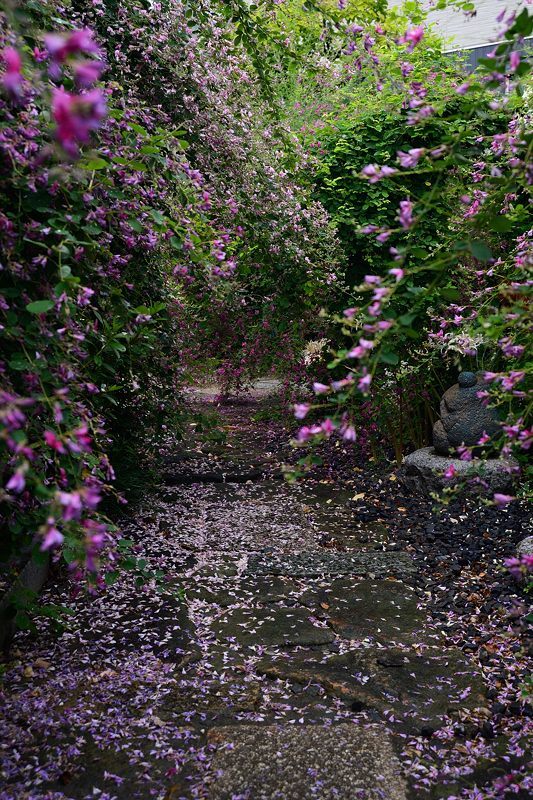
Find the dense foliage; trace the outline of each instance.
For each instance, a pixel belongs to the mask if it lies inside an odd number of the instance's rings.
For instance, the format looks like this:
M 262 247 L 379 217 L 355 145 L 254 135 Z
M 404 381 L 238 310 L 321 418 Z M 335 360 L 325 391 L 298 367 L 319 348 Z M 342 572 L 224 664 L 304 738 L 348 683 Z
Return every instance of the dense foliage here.
M 290 137 L 270 113 L 239 32 L 238 8 L 229 20 L 224 5 L 167 3 L 163 15 L 159 7 L 133 0 L 116 9 L 115 5 L 74 3 L 58 10 L 54 4 L 36 3 L 31 10 L 8 6 L 2 16 L 2 250 L 2 464 L 5 488 L 2 499 L 2 561 L 17 568 L 21 554 L 58 551 L 76 579 L 88 578 L 91 583 L 113 579 L 117 538 L 99 510 L 102 499 L 112 497 L 115 466 L 122 480 L 158 429 L 178 426 L 178 393 L 188 367 L 211 356 L 227 383 L 242 383 L 246 373 L 273 364 L 272 348 L 289 364 L 300 362 L 305 329 L 316 327 L 316 303 L 325 299 L 329 281 L 321 281 L 325 263 L 335 264 L 337 245 L 326 213 L 294 181 L 294 164 L 303 157 Z M 103 550 L 108 552 L 105 570 L 98 562 Z M 25 611 L 18 610 L 18 623 L 25 624 Z M 287 343 L 283 351 L 276 344 L 281 336 Z
M 470 77 L 454 62 L 437 74 L 434 42 L 421 25 L 409 27 L 403 35 L 390 38 L 382 26 L 371 32 L 359 31 L 347 48 L 352 59 L 372 61 L 372 71 L 358 64 L 348 80 L 333 73 L 332 84 L 337 93 L 310 126 L 318 165 L 317 194 L 336 219 L 351 262 L 351 276 L 355 284 L 351 306 L 338 318 L 349 344 L 340 348 L 330 366 L 335 380 L 314 387 L 324 400 L 338 409 L 321 424 L 303 427 L 300 441 L 329 436 L 336 428 L 347 438 L 369 440 L 364 418 L 372 417 L 374 439 L 392 438 L 399 460 L 404 447 L 425 444 L 436 399 L 457 368 L 483 370 L 487 384 L 483 400 L 497 405 L 504 423 L 500 441 L 480 441 L 480 446 L 499 448 L 523 461 L 531 443 L 527 406 L 528 269 L 531 265 L 531 235 L 528 231 L 531 139 L 526 82 L 530 67 L 521 43 L 531 32 L 532 20 L 526 11 L 503 20 L 504 40 Z M 471 450 L 465 447 L 460 457 L 471 460 Z M 300 419 L 307 413 L 305 405 L 297 410 Z M 364 101 L 373 87 L 372 104 Z
M 133 464 L 161 428 L 179 429 L 179 389 L 193 375 L 216 372 L 224 395 L 269 370 L 282 376 L 291 392 L 309 381 L 309 366 L 332 346 L 332 381 L 315 382 L 318 403 L 299 403 L 296 414 L 301 420 L 316 406 L 327 418 L 301 428 L 299 442 L 329 437 L 335 431 L 375 454 L 388 438 L 399 460 L 405 448 L 426 443 L 437 398 L 459 365 L 486 372 L 486 402 L 497 403 L 505 423 L 500 442 L 480 442 L 524 458 L 531 442 L 527 401 L 528 278 L 531 256 L 528 209 L 531 153 L 530 112 L 525 84 L 530 68 L 522 44 L 533 28 L 527 11 L 502 19 L 504 41 L 470 78 L 459 61 L 444 55 L 416 2 L 386 13 L 384 3 L 286 2 L 247 4 L 244 0 L 65 2 L 60 8 L 45 0 L 29 5 L 7 4 L 0 18 L 3 61 L 0 132 L 2 210 L 1 214 L 2 468 L 2 561 L 15 569 L 28 552 L 61 554 L 76 579 L 88 578 L 91 585 L 113 579 L 119 551 L 125 546 L 101 512 L 103 498 L 112 499 Z

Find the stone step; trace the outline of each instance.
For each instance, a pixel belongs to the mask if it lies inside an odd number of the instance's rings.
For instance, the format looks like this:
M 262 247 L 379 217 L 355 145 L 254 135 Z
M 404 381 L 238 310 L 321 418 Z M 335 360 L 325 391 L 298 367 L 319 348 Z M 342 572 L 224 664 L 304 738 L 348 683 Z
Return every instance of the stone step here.
M 213 728 L 209 734 L 209 742 L 217 748 L 212 765 L 213 781 L 208 790 L 208 800 L 233 800 L 238 797 L 252 800 L 365 800 L 406 800 L 406 788 L 398 762 L 387 734 L 376 726 L 362 726 L 344 723 L 328 727 L 314 726 L 291 727 L 247 725 Z
M 249 608 L 229 610 L 212 622 L 211 627 L 218 640 L 235 641 L 242 645 L 280 646 L 284 647 L 328 644 L 335 639 L 335 633 L 328 627 L 314 624 L 309 609 L 294 607 L 276 607 L 274 608 Z
M 289 553 L 279 552 L 262 552 L 240 552 L 217 550 L 197 553 L 197 566 L 193 571 L 195 577 L 268 576 L 308 577 L 354 575 L 371 579 L 389 577 L 406 578 L 414 575 L 419 571 L 409 554 L 400 552 L 365 551 L 340 553 L 336 551 L 323 550 L 318 548 Z
M 417 569 L 412 559 L 407 553 L 397 552 L 372 552 L 368 551 L 344 553 L 316 551 L 290 553 L 256 554 L 249 557 L 246 573 L 256 575 L 280 575 L 309 577 L 323 575 L 372 575 L 379 577 L 394 575 L 399 577 L 416 573 Z
M 428 726 L 435 730 L 445 724 L 447 717 L 454 717 L 461 710 L 484 706 L 484 682 L 478 669 L 464 658 L 460 651 L 453 648 L 443 651 L 439 649 L 428 651 L 422 654 L 413 649 L 373 647 L 355 649 L 339 655 L 311 658 L 301 661 L 288 660 L 284 657 L 266 657 L 255 665 L 257 674 L 301 684 L 319 684 L 330 695 L 341 698 L 356 711 L 372 710 L 401 722 L 403 726 L 418 734 Z

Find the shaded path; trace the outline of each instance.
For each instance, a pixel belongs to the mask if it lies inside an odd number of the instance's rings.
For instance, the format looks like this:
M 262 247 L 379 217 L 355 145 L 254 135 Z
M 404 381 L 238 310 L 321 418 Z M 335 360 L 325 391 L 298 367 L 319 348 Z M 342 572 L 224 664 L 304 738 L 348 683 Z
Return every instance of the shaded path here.
M 0 797 L 10 798 L 155 798 L 223 800 L 398 800 L 419 796 L 436 763 L 423 763 L 424 743 L 436 735 L 443 762 L 482 760 L 492 753 L 485 737 L 466 756 L 451 752 L 454 726 L 463 725 L 487 704 L 481 670 L 432 623 L 420 605 L 426 593 L 413 555 L 397 545 L 383 521 L 364 521 L 347 504 L 351 494 L 323 480 L 290 486 L 279 479 L 284 439 L 274 425 L 257 422 L 258 402 L 221 409 L 227 442 L 171 448 L 164 458 L 163 484 L 157 494 L 146 498 L 125 529 L 150 568 L 158 570 L 167 590 L 162 593 L 155 583 L 136 587 L 133 577 L 123 577 L 100 598 L 67 600 L 76 610 L 76 626 L 57 638 L 43 632 L 36 642 L 21 641 L 17 664 L 9 674 L 3 744 L 5 788 Z M 434 773 L 432 797 L 449 797 L 457 786 L 442 786 Z M 202 397 L 197 410 L 209 408 L 209 397 Z

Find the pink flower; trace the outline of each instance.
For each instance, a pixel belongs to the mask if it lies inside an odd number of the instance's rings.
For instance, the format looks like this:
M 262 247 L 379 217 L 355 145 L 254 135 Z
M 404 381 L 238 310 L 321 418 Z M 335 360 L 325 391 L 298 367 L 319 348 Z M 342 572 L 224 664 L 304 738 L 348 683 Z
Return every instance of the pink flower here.
M 350 441 L 355 442 L 357 437 L 356 431 L 353 425 L 346 425 L 342 432 L 342 436 L 345 441 Z
M 521 60 L 520 53 L 516 51 L 512 51 L 509 58 L 510 70 L 515 72 L 519 65 Z
M 425 148 L 412 148 L 407 153 L 402 151 L 397 152 L 398 159 L 402 167 L 407 168 L 415 167 L 422 156 L 425 152 Z
M 501 383 L 502 388 L 507 391 L 513 389 L 515 385 L 523 380 L 525 376 L 525 371 L 511 371 L 510 374 L 503 377 Z
M 47 445 L 54 450 L 59 453 L 64 454 L 66 451 L 65 447 L 62 441 L 58 438 L 54 432 L 48 430 L 44 432 L 44 439 Z
M 86 424 L 83 424 L 73 431 L 73 439 L 69 439 L 68 444 L 69 450 L 74 453 L 78 453 L 83 451 L 90 452 L 92 441 L 91 437 L 88 433 L 88 428 Z
M 76 64 L 74 68 L 74 73 L 75 79 L 78 85 L 84 87 L 88 87 L 96 81 L 98 80 L 105 66 L 102 62 L 96 61 L 84 61 Z
M 376 275 L 365 275 L 364 278 L 364 282 L 369 285 L 377 285 L 381 283 L 381 277 Z
M 400 202 L 399 213 L 397 218 L 401 225 L 404 229 L 408 229 L 412 226 L 414 221 L 412 215 L 413 207 L 413 203 L 408 199 L 407 199 Z
M 309 426 L 303 426 L 298 432 L 297 437 L 297 441 L 302 442 L 307 442 L 312 436 L 311 430 Z
M 323 394 L 329 391 L 330 387 L 329 386 L 319 382 L 314 382 L 313 385 L 313 391 L 317 394 Z
M 456 470 L 453 464 L 451 464 L 445 471 L 443 475 L 445 479 L 452 479 L 456 474 Z
M 83 504 L 79 493 L 75 492 L 69 493 L 60 491 L 58 495 L 59 501 L 63 508 L 62 514 L 64 521 L 69 521 L 73 519 L 78 519 L 81 515 Z
M 483 445 L 489 442 L 491 438 L 488 434 L 484 431 L 482 435 L 478 441 L 478 445 Z
M 75 55 L 81 53 L 99 53 L 99 49 L 93 38 L 93 32 L 89 29 L 85 28 L 74 31 L 70 35 L 55 34 L 48 34 L 43 38 L 48 52 L 53 61 L 57 63 L 62 63 L 71 55 Z
M 463 445 L 457 447 L 457 451 L 461 460 L 464 461 L 471 461 L 473 456 L 470 448 Z
M 371 385 L 372 379 L 372 375 L 366 373 L 358 380 L 358 388 L 361 392 L 366 393 Z
M 23 79 L 21 71 L 22 65 L 22 61 L 20 55 L 16 49 L 12 47 L 8 47 L 4 49 L 2 56 L 5 67 L 5 71 L 2 77 L 2 83 L 6 91 L 12 98 L 16 98 L 20 97 L 21 93 Z
M 80 95 L 69 94 L 62 87 L 53 90 L 52 109 L 53 117 L 56 123 L 56 137 L 62 147 L 70 156 L 75 157 L 79 154 L 79 144 L 88 144 L 92 132 L 99 126 L 106 113 L 106 104 L 104 96 L 100 90 L 95 89 Z
M 64 540 L 64 537 L 61 533 L 55 526 L 55 521 L 52 517 L 48 518 L 42 542 L 40 547 L 41 551 L 47 551 L 62 544 Z
M 418 26 L 411 29 L 408 29 L 405 33 L 400 39 L 400 43 L 404 43 L 408 44 L 407 52 L 412 52 L 416 46 L 420 43 L 424 35 L 424 29 L 422 26 Z
M 350 350 L 347 355 L 348 358 L 355 358 L 360 359 L 364 357 L 374 346 L 374 342 L 360 337 L 358 346 L 355 347 Z
M 468 91 L 470 87 L 470 83 L 466 82 L 457 87 L 455 91 L 456 91 L 457 94 L 461 95 L 465 95 L 467 91 Z
M 344 310 L 343 314 L 346 318 L 350 319 L 354 317 L 357 312 L 357 308 L 349 308 Z
M 383 178 L 391 176 L 398 172 L 396 169 L 388 166 L 380 166 L 375 164 L 365 165 L 361 171 L 362 175 L 368 178 L 370 183 L 376 183 Z
M 320 427 L 323 432 L 328 436 L 334 431 L 336 426 L 335 425 L 331 419 L 328 418 L 322 422 Z
M 310 409 L 310 405 L 306 403 L 300 404 L 294 404 L 294 415 L 296 419 L 304 419 Z
M 515 500 L 515 497 L 504 494 L 498 493 L 493 494 L 493 502 L 500 507 L 504 506 Z
M 393 268 L 389 270 L 389 274 L 393 275 L 395 278 L 397 283 L 403 279 L 405 273 L 403 269 L 399 268 Z
M 16 493 L 19 493 L 23 491 L 25 487 L 25 479 L 24 470 L 20 469 L 14 472 L 14 473 L 7 483 L 5 488 L 9 491 L 12 491 Z

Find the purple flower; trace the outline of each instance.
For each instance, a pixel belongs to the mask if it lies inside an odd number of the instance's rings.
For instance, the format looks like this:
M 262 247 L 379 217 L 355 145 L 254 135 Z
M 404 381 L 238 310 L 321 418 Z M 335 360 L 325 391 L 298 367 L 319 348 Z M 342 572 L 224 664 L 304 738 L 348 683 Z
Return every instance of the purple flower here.
M 347 354 L 347 358 L 355 358 L 360 359 L 364 357 L 374 346 L 374 342 L 363 338 L 359 338 L 359 343 L 356 347 L 352 348 Z
M 412 148 L 407 153 L 402 151 L 398 151 L 397 154 L 399 162 L 402 167 L 407 168 L 415 167 L 420 159 L 425 153 L 425 148 Z
M 2 57 L 5 67 L 5 71 L 2 77 L 2 83 L 8 95 L 14 98 L 18 98 L 21 94 L 23 78 L 21 73 L 22 63 L 20 55 L 16 49 L 12 47 L 6 47 L 3 52 Z
M 325 384 L 318 382 L 314 382 L 313 385 L 313 391 L 317 394 L 323 394 L 329 391 L 329 386 Z
M 389 270 L 389 274 L 393 275 L 395 277 L 396 281 L 397 282 L 398 282 L 403 279 L 405 273 L 403 269 L 401 268 L 393 268 Z
M 87 87 L 97 81 L 105 67 L 104 62 L 94 61 L 83 61 L 76 64 L 74 68 L 74 74 L 76 82 L 79 86 Z
M 367 373 L 365 369 L 365 372 L 358 382 L 358 389 L 365 394 L 368 390 L 372 381 L 372 375 Z
M 424 35 L 424 28 L 421 26 L 417 26 L 407 30 L 404 35 L 400 38 L 399 42 L 403 44 L 408 44 L 407 52 L 412 52 L 416 46 L 420 43 Z
M 391 176 L 398 172 L 396 169 L 388 166 L 381 166 L 374 164 L 368 164 L 361 171 L 362 175 L 369 179 L 369 183 L 375 183 L 383 178 Z
M 296 419 L 304 419 L 310 409 L 310 405 L 306 403 L 300 404 L 294 404 L 294 415 Z
M 62 441 L 58 438 L 54 432 L 47 430 L 44 433 L 44 439 L 47 445 L 54 450 L 59 453 L 64 454 L 66 451 L 65 447 Z
M 345 441 L 350 441 L 355 442 L 357 438 L 356 430 L 353 425 L 346 425 L 342 431 L 342 436 Z
M 409 229 L 413 224 L 414 220 L 412 214 L 413 207 L 413 203 L 408 199 L 407 199 L 400 202 L 399 213 L 397 218 L 401 225 L 405 229 Z
M 495 493 L 493 496 L 494 503 L 500 507 L 502 507 L 512 502 L 515 498 L 512 496 L 500 493 Z
M 16 493 L 19 493 L 23 491 L 25 487 L 25 471 L 22 469 L 18 469 L 12 476 L 6 484 L 6 488 L 8 491 L 12 491 Z
M 519 65 L 521 60 L 520 53 L 516 51 L 512 51 L 509 58 L 510 70 L 515 72 Z
M 55 520 L 51 517 L 49 517 L 44 532 L 43 539 L 40 547 L 41 551 L 47 551 L 61 545 L 64 540 L 64 536 L 55 526 Z
M 43 38 L 48 52 L 53 61 L 57 63 L 62 63 L 71 55 L 75 55 L 81 53 L 91 53 L 98 54 L 99 50 L 98 45 L 94 42 L 93 33 L 90 29 L 85 28 L 77 30 L 68 35 L 58 34 L 48 34 Z
M 103 93 L 97 89 L 78 95 L 70 94 L 62 87 L 53 91 L 52 108 L 53 117 L 56 123 L 56 137 L 62 147 L 69 156 L 76 157 L 79 153 L 79 144 L 88 144 L 92 132 L 99 126 L 106 113 L 106 103 Z
M 70 493 L 64 492 L 59 492 L 58 498 L 60 503 L 63 508 L 62 514 L 64 521 L 69 521 L 73 519 L 78 519 L 81 515 L 83 505 L 79 492 L 74 492 Z

